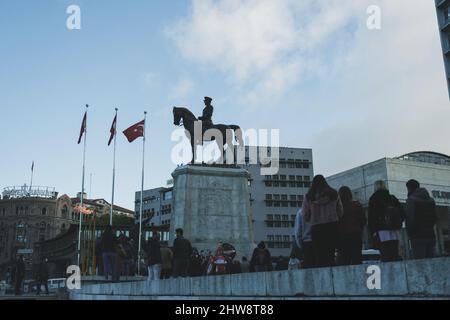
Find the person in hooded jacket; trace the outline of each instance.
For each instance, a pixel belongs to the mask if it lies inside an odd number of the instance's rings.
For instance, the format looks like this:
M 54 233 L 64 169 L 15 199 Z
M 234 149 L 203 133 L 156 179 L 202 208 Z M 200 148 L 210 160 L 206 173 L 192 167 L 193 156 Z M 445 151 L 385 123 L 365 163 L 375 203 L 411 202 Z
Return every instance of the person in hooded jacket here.
M 406 185 L 408 192 L 408 198 L 406 202 L 406 224 L 407 232 L 411 242 L 411 246 L 414 259 L 418 259 L 433 258 L 436 241 L 434 230 L 437 218 L 436 213 L 436 207 L 434 199 L 430 197 L 429 193 L 425 188 L 421 188 L 419 182 L 415 180 L 411 180 L 406 183 Z
M 325 178 L 321 175 L 317 175 L 313 179 L 311 187 L 307 194 L 303 203 L 302 210 L 304 221 L 311 225 L 311 236 L 315 262 L 314 267 L 328 267 L 335 265 L 335 258 L 336 246 L 338 239 L 338 221 L 343 215 L 343 207 L 338 192 L 329 186 Z

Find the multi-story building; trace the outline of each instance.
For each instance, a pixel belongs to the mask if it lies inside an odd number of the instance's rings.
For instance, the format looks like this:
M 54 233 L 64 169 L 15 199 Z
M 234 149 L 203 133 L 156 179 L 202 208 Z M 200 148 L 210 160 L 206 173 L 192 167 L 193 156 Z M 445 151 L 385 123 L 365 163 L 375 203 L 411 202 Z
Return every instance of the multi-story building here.
M 403 205 L 406 203 L 407 195 L 406 182 L 411 179 L 415 179 L 420 182 L 422 187 L 426 188 L 430 194 L 436 201 L 438 218 L 436 232 L 438 240 L 436 250 L 437 254 L 444 254 L 450 252 L 450 173 L 450 157 L 442 154 L 431 152 L 415 152 L 395 158 L 385 158 L 336 174 L 327 178 L 330 185 L 337 189 L 343 186 L 348 186 L 352 191 L 355 199 L 359 201 L 367 211 L 369 199 L 374 192 L 374 183 L 379 180 L 384 181 L 391 194 L 395 195 Z M 406 258 L 410 258 L 410 248 L 408 239 L 405 230 L 402 230 L 402 239 L 401 243 L 402 253 Z M 370 238 L 367 234 L 364 240 L 367 249 L 370 245 Z
M 310 185 L 313 176 L 312 149 L 286 148 L 279 148 L 277 156 L 269 154 L 265 155 L 265 149 L 262 153 L 266 156 L 259 156 L 260 149 L 256 147 L 246 147 L 245 165 L 241 165 L 251 174 L 250 187 L 250 198 L 255 242 L 265 241 L 273 256 L 289 256 L 293 238 L 293 226 L 296 214 L 302 205 L 304 197 Z M 172 209 L 172 188 L 157 188 L 144 191 L 143 198 L 143 220 L 147 225 L 160 226 L 170 225 Z M 273 165 L 276 161 L 268 164 L 260 158 L 279 159 L 278 169 L 275 174 L 265 175 L 263 169 Z M 137 221 L 139 219 L 140 201 L 140 192 L 136 192 L 135 212 Z
M 449 91 L 450 96 L 450 0 L 435 0 L 437 10 L 437 14 L 438 22 L 440 33 L 443 52 L 445 69 L 446 73 L 447 83 Z
M 46 187 L 31 187 L 25 186 L 21 187 L 13 187 L 5 188 L 2 199 L 0 199 L 0 266 L 5 266 L 11 263 L 17 255 L 23 255 L 27 264 L 27 268 L 31 270 L 34 243 L 50 239 L 64 232 L 69 229 L 71 223 L 75 223 L 78 216 L 73 213 L 71 199 L 66 195 L 59 197 L 54 188 Z
M 262 174 L 261 168 L 267 167 L 259 161 L 255 164 L 247 156 L 245 168 L 251 175 L 251 206 L 253 218 L 254 237 L 256 244 L 260 241 L 265 241 L 270 251 L 273 256 L 283 256 L 288 257 L 292 246 L 294 221 L 297 211 L 301 208 L 305 194 L 307 192 L 313 177 L 313 161 L 311 149 L 289 148 L 280 147 L 278 152 L 279 164 L 279 169 L 277 173 L 272 175 L 268 175 Z M 246 153 L 248 156 L 253 148 L 259 155 L 259 149 L 255 147 L 246 147 Z M 272 154 L 267 156 L 272 159 L 276 156 Z
M 144 224 L 148 226 L 157 226 L 166 227 L 170 226 L 170 222 L 172 210 L 172 187 L 162 187 L 148 190 L 144 190 L 143 195 L 143 215 L 142 219 Z M 141 192 L 139 191 L 135 193 L 135 215 L 136 223 L 140 222 L 139 221 Z

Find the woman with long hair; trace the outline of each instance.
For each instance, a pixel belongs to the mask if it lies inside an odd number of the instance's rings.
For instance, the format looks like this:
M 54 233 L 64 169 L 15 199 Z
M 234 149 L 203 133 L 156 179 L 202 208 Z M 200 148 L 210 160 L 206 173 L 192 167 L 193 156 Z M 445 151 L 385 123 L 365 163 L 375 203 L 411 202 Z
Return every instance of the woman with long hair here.
M 338 238 L 338 222 L 343 214 L 343 210 L 341 201 L 337 191 L 329 186 L 325 178 L 321 175 L 316 175 L 313 180 L 311 187 L 306 196 L 302 209 L 304 222 L 311 224 L 311 236 L 315 262 L 314 267 L 326 267 L 333 266 L 335 262 L 335 257 L 336 245 Z

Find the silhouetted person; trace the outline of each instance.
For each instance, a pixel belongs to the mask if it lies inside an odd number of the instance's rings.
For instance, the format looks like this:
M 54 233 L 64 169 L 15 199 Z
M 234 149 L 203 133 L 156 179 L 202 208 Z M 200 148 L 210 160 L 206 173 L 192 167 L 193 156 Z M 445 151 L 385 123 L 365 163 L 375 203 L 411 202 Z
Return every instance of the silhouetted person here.
M 295 256 L 295 258 L 301 261 L 300 267 L 306 269 L 314 267 L 315 263 L 315 259 L 312 241 L 311 232 L 311 225 L 305 221 L 302 209 L 299 209 L 296 215 L 294 226 L 294 232 L 295 242 L 294 240 L 291 256 Z
M 254 249 L 252 257 L 250 262 L 251 266 L 251 270 L 252 269 L 256 272 L 263 272 L 272 271 L 273 267 L 272 269 L 271 255 L 269 251 L 266 247 L 265 243 L 262 241 L 258 244 L 257 248 Z
M 209 128 L 213 125 L 212 118 L 214 109 L 211 103 L 213 98 L 207 97 L 204 98 L 205 107 L 203 110 L 203 115 L 198 118 L 198 119 L 202 121 L 203 130 L 207 130 Z
M 191 244 L 188 240 L 184 238 L 183 233 L 183 229 L 180 228 L 176 230 L 176 238 L 173 243 L 174 254 L 173 277 L 177 278 L 178 277 L 186 277 L 188 274 L 189 261 L 193 251 Z
M 362 205 L 357 201 L 353 200 L 352 192 L 349 187 L 344 186 L 339 189 L 339 194 L 343 207 L 344 212 L 343 216 L 339 222 L 339 236 L 338 259 L 340 265 L 356 265 L 362 263 L 362 236 L 364 228 L 366 224 L 366 217 Z
M 338 220 L 342 217 L 343 213 L 342 203 L 336 190 L 330 187 L 325 179 L 322 175 L 318 175 L 313 178 L 311 187 L 306 195 L 302 210 L 304 221 L 311 225 L 311 237 L 315 260 L 314 267 L 328 267 L 335 265 L 335 254 L 338 238 Z
M 116 261 L 117 257 L 116 246 L 116 240 L 113 234 L 112 226 L 107 225 L 102 235 L 100 242 L 100 249 L 101 247 L 104 274 L 107 281 L 110 274 L 113 281 L 116 276 Z
M 168 279 L 172 275 L 173 263 L 173 251 L 165 245 L 163 245 L 160 250 L 161 252 L 161 262 L 162 260 L 161 267 L 161 279 Z
M 241 273 L 249 273 L 250 271 L 250 262 L 249 264 L 248 260 L 245 256 L 243 257 L 242 257 L 240 265 L 241 271 Z
M 437 219 L 435 201 L 430 196 L 427 190 L 420 187 L 420 183 L 415 180 L 409 180 L 406 185 L 408 192 L 408 198 L 406 202 L 406 226 L 409 237 L 411 241 L 411 246 L 414 259 L 433 258 L 436 243 L 436 239 L 434 231 L 434 227 Z
M 15 264 L 15 295 L 20 295 L 21 293 L 22 283 L 25 276 L 25 264 L 23 258 L 24 257 L 20 255 L 17 260 Z
M 152 237 L 148 242 L 147 246 L 148 268 L 148 281 L 156 280 L 160 280 L 161 274 L 161 263 L 162 265 L 161 248 L 158 232 L 153 232 Z
M 396 261 L 400 260 L 399 251 L 400 230 L 404 219 L 404 211 L 396 197 L 390 194 L 385 185 L 384 181 L 375 181 L 375 193 L 370 197 L 369 204 L 368 224 L 369 230 L 374 238 L 379 244 L 381 253 L 381 261 L 384 262 Z
M 48 260 L 46 257 L 45 259 L 43 259 L 39 265 L 38 269 L 37 280 L 38 280 L 37 287 L 37 295 L 40 295 L 41 290 L 41 286 L 44 285 L 46 292 L 47 295 L 49 295 L 48 282 L 49 275 Z

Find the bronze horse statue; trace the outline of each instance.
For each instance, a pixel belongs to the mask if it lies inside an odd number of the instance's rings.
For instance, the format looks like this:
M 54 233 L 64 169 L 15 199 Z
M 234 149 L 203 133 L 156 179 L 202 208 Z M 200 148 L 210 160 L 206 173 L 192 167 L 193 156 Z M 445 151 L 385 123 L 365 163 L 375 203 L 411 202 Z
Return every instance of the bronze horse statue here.
M 230 134 L 234 134 L 235 141 L 239 143 L 239 147 L 243 147 L 244 145 L 241 128 L 236 125 L 215 124 L 210 127 L 202 128 L 201 138 L 195 137 L 194 130 L 195 123 L 199 121 L 193 113 L 186 108 L 180 107 L 173 107 L 174 125 L 179 126 L 183 125 L 186 133 L 186 137 L 190 139 L 193 158 L 191 163 L 195 163 L 195 150 L 198 145 L 203 145 L 203 141 L 215 141 L 223 155 L 220 160 L 223 160 L 224 146 L 228 144 L 228 148 L 234 148 Z M 218 138 L 213 134 L 208 140 L 204 140 L 204 133 L 210 129 L 215 129 L 222 134 Z

